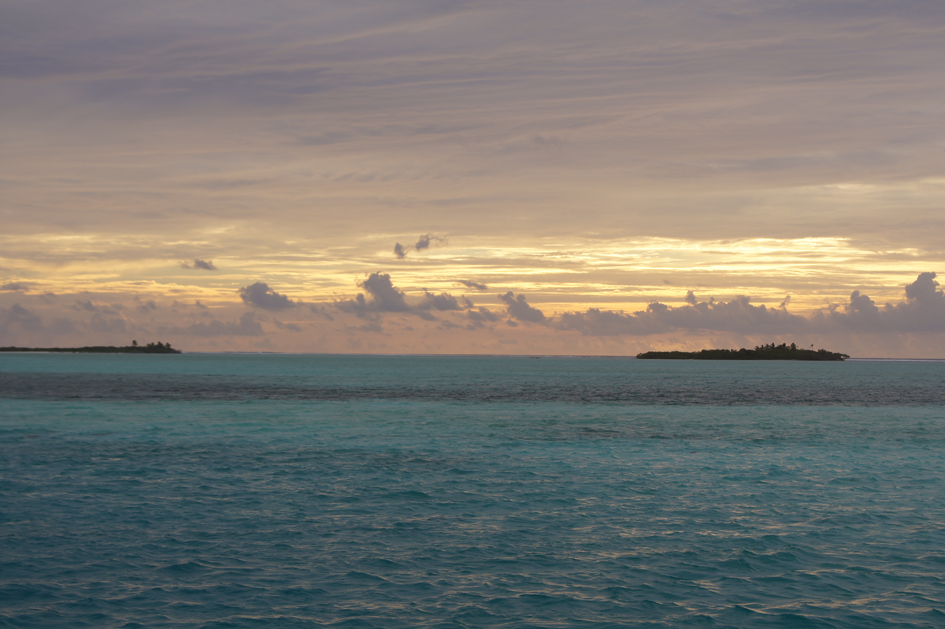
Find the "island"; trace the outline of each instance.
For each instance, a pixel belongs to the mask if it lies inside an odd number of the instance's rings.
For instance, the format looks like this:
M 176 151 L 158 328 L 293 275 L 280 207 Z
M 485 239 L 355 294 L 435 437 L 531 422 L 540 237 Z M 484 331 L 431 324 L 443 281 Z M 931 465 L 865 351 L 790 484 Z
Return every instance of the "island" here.
M 698 352 L 689 352 L 675 351 L 663 352 L 653 351 L 637 354 L 636 358 L 641 359 L 712 360 L 778 360 L 801 361 L 842 361 L 850 357 L 846 354 L 828 351 L 824 349 L 802 349 L 797 347 L 795 343 L 778 345 L 772 344 L 757 346 L 753 349 L 742 348 L 738 350 L 724 349 L 704 349 Z
M 90 346 L 71 348 L 60 348 L 56 347 L 50 348 L 4 347 L 0 347 L 0 352 L 40 352 L 63 353 L 111 353 L 144 354 L 182 354 L 181 350 L 173 349 L 169 343 L 156 342 L 141 346 L 136 341 L 132 341 L 132 345 L 120 347 L 112 346 Z

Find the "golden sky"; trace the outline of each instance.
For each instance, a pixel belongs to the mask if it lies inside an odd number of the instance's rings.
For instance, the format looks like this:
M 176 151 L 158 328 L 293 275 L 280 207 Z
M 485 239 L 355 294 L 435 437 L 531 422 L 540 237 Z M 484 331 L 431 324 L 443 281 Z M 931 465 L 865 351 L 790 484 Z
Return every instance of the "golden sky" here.
M 46 346 L 165 341 L 188 351 L 629 354 L 651 348 L 735 347 L 773 341 L 813 343 L 857 356 L 945 357 L 945 299 L 934 274 L 945 270 L 945 4 L 929 2 L 679 0 L 672 2 L 523 0 L 519 2 L 415 0 L 359 1 L 188 2 L 0 0 L 0 345 Z

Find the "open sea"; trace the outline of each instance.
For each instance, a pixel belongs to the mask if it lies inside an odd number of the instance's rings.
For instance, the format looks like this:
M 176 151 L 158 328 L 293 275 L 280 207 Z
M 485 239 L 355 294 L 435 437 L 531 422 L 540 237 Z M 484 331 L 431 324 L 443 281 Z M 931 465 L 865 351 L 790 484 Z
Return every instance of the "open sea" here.
M 842 363 L 659 361 L 607 358 L 453 357 L 195 354 L 167 355 L 0 354 L 0 627 L 581 627 L 945 627 L 945 362 L 850 361 Z

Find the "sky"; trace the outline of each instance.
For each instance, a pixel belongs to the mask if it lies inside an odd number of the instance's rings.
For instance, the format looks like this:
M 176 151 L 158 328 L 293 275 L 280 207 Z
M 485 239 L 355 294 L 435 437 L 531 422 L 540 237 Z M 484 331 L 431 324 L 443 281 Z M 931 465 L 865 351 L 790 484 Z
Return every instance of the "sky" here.
M 632 355 L 650 349 L 693 349 L 791 341 L 865 357 L 945 358 L 945 296 L 935 274 L 945 273 L 945 4 L 939 1 L 795 0 L 538 1 L 444 0 L 247 1 L 237 0 L 0 0 L 0 346 L 65 346 L 163 341 L 186 351 L 231 351 Z

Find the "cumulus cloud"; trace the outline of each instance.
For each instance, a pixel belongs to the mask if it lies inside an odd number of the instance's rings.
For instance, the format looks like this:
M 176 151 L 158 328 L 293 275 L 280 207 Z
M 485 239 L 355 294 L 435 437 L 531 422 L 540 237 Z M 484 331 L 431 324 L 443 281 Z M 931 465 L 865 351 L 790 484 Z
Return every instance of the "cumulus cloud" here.
M 527 304 L 525 296 L 520 294 L 516 298 L 513 294 L 511 290 L 506 293 L 497 297 L 507 305 L 508 314 L 514 319 L 525 322 L 542 323 L 546 323 L 546 318 L 543 312 Z
M 868 296 L 855 289 L 852 293 L 848 303 L 815 312 L 809 316 L 792 314 L 786 310 L 791 298 L 786 297 L 777 308 L 751 304 L 748 296 L 738 296 L 727 302 L 711 300 L 700 303 L 692 291 L 687 292 L 684 306 L 673 307 L 657 302 L 649 304 L 645 310 L 629 313 L 591 308 L 584 312 L 563 313 L 553 322 L 557 329 L 578 331 L 585 335 L 601 336 L 658 334 L 676 331 L 714 331 L 744 334 L 767 334 L 851 332 L 945 332 L 945 295 L 938 287 L 935 272 L 920 273 L 914 282 L 905 286 L 905 301 L 880 307 Z
M 488 290 L 488 286 L 486 284 L 473 281 L 469 280 L 457 280 L 457 284 L 458 283 L 469 288 L 474 289 L 478 291 L 484 291 Z
M 404 292 L 394 286 L 389 274 L 375 272 L 358 284 L 368 294 L 359 293 L 355 299 L 338 302 L 335 306 L 344 311 L 350 312 L 362 317 L 375 313 L 391 312 L 398 313 L 413 313 L 427 320 L 436 320 L 428 311 L 433 310 L 443 311 L 460 310 L 473 307 L 473 303 L 464 297 L 458 299 L 448 293 L 434 294 L 424 290 L 424 294 L 419 303 L 415 304 L 408 303 Z
M 276 311 L 294 307 L 298 304 L 292 301 L 285 295 L 277 293 L 264 282 L 259 281 L 249 286 L 245 287 L 239 289 L 239 293 L 244 303 L 249 305 L 267 310 Z
M 119 314 L 125 308 L 121 303 L 106 304 L 95 304 L 89 300 L 82 301 L 78 299 L 71 308 L 74 310 L 106 314 L 115 315 Z
M 32 311 L 22 306 L 18 303 L 6 309 L 0 310 L 0 329 L 5 331 L 11 326 L 15 325 L 25 331 L 40 331 L 43 327 L 42 321 L 41 317 Z
M 563 313 L 555 322 L 555 326 L 560 329 L 580 331 L 584 335 L 602 336 L 659 334 L 676 330 L 704 330 L 737 332 L 743 334 L 774 334 L 805 331 L 808 327 L 807 319 L 799 315 L 793 315 L 784 310 L 752 305 L 749 297 L 739 296 L 728 302 L 698 302 L 693 292 L 688 292 L 685 306 L 673 307 L 657 302 L 649 304 L 644 311 L 628 313 L 590 308 L 584 312 Z
M 46 335 L 71 334 L 76 332 L 76 324 L 69 318 L 54 318 L 51 323 L 45 323 L 40 315 L 22 306 L 18 302 L 9 308 L 0 309 L 0 335 L 16 334 L 20 332 L 35 333 L 42 333 Z
M 895 304 L 888 303 L 880 307 L 868 295 L 862 294 L 857 290 L 852 292 L 848 303 L 841 308 L 834 308 L 816 313 L 810 318 L 813 324 L 824 331 L 845 330 L 859 332 L 945 332 L 945 292 L 938 290 L 939 284 L 935 279 L 937 275 L 933 272 L 924 272 L 919 274 L 915 281 L 905 286 L 905 299 Z
M 324 318 L 329 321 L 334 321 L 334 319 L 325 307 L 320 305 L 314 304 L 309 304 L 308 307 L 311 312 L 320 316 Z
M 157 310 L 157 303 L 153 300 L 142 300 L 136 297 L 137 304 L 137 310 L 139 313 L 146 314 L 152 311 Z
M 466 315 L 470 322 L 467 326 L 468 329 L 475 329 L 484 327 L 488 323 L 494 323 L 499 321 L 499 316 L 488 309 L 489 308 L 481 307 L 476 310 L 471 309 L 467 311 Z
M 0 285 L 0 291 L 25 291 L 30 289 L 31 284 L 26 282 L 11 282 L 6 284 Z
M 459 299 L 446 292 L 436 295 L 424 290 L 424 295 L 421 302 L 416 307 L 420 310 L 438 310 L 443 311 L 456 310 L 460 310 L 473 307 L 472 302 L 462 295 Z
M 107 333 L 125 333 L 128 329 L 127 322 L 122 318 L 118 317 L 108 318 L 100 312 L 96 312 L 92 316 L 89 322 L 89 329 L 96 332 Z
M 358 285 L 370 295 L 370 301 L 360 292 L 355 299 L 339 302 L 336 306 L 345 311 L 352 312 L 361 316 L 371 312 L 407 312 L 412 310 L 406 301 L 404 293 L 394 286 L 389 274 L 375 272 Z
M 217 270 L 217 268 L 212 261 L 207 261 L 200 259 L 194 259 L 192 263 L 184 262 L 181 263 L 182 268 L 188 269 L 201 270 L 213 271 Z
M 416 243 L 411 246 L 409 245 L 405 246 L 400 243 L 395 243 L 394 250 L 395 256 L 399 259 L 404 259 L 411 250 L 419 252 L 428 249 L 434 244 L 446 244 L 448 241 L 444 238 L 429 233 L 421 235 Z

